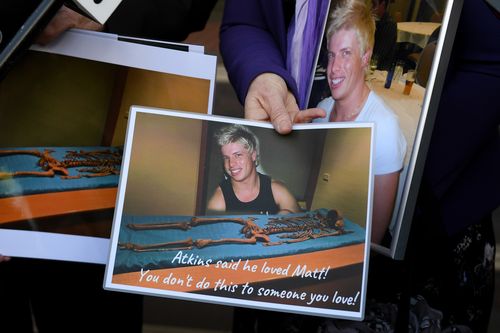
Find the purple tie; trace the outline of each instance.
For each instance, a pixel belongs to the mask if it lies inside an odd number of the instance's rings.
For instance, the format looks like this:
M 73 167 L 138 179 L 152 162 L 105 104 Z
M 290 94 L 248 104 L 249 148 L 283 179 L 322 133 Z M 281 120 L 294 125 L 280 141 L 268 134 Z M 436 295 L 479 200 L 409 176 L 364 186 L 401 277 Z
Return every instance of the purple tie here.
M 292 76 L 295 80 L 299 89 L 301 84 L 300 79 L 300 62 L 301 60 L 303 43 L 302 43 L 306 25 L 308 10 L 308 0 L 297 0 L 295 7 L 295 16 L 291 23 L 288 37 L 291 42 L 289 47 L 288 68 Z
M 329 0 L 296 0 L 295 19 L 291 22 L 288 33 L 289 47 L 287 61 L 287 68 L 296 81 L 299 93 L 298 100 L 299 109 L 303 109 L 308 105 L 307 100 L 312 80 L 314 75 L 313 71 L 319 50 L 319 46 L 322 39 L 322 35 L 326 21 L 329 4 Z

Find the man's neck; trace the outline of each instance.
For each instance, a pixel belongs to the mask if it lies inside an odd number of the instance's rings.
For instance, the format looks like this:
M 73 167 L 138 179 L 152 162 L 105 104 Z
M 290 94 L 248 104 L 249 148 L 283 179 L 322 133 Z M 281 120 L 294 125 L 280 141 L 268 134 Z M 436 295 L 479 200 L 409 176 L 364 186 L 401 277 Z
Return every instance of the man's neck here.
M 241 181 L 237 181 L 231 180 L 232 187 L 235 194 L 238 199 L 243 202 L 248 202 L 254 200 L 259 195 L 260 189 L 260 179 L 257 172 L 255 171 L 245 179 Z
M 356 93 L 353 92 L 350 99 L 342 100 L 335 101 L 334 107 L 334 111 L 331 116 L 332 117 L 331 121 L 349 121 L 354 120 L 361 111 L 368 97 L 370 90 L 367 85 L 363 83 L 362 87 L 358 88 Z

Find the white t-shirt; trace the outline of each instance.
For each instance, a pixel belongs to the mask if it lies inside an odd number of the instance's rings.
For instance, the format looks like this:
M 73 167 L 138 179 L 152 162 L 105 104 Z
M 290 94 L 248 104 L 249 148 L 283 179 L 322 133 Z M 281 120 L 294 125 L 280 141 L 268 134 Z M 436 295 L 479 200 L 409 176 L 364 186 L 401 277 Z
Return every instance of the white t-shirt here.
M 374 175 L 380 175 L 399 171 L 403 168 L 403 164 L 406 152 L 406 140 L 399 126 L 398 118 L 390 108 L 385 104 L 381 98 L 372 91 L 370 91 L 369 95 L 361 111 L 354 121 L 361 122 L 375 122 L 375 146 Z M 321 108 L 326 111 L 327 115 L 325 118 L 319 118 L 314 120 L 314 122 L 328 122 L 335 102 L 332 97 L 328 97 L 320 102 L 317 107 Z

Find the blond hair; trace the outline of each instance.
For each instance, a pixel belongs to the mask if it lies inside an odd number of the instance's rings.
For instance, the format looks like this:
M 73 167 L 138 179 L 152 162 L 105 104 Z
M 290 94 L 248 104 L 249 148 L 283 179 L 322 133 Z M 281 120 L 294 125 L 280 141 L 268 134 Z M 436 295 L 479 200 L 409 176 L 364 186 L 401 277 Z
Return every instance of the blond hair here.
M 236 124 L 232 124 L 221 129 L 215 134 L 215 138 L 218 145 L 221 147 L 228 144 L 235 143 L 239 143 L 247 150 L 249 154 L 256 152 L 256 165 L 258 165 L 260 158 L 260 150 L 259 141 L 256 135 L 247 127 L 242 125 Z
M 343 29 L 353 29 L 357 37 L 361 53 L 362 56 L 368 49 L 373 50 L 375 29 L 375 20 L 372 11 L 371 0 L 338 0 L 330 15 L 326 34 L 328 43 L 333 35 L 337 32 Z

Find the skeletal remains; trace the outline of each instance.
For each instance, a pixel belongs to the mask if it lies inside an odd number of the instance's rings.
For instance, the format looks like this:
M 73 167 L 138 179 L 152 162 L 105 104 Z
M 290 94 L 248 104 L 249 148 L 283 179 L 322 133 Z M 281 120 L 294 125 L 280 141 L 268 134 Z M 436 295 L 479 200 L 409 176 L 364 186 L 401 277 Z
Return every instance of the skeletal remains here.
M 39 158 L 37 164 L 43 171 L 28 171 L 0 172 L 0 180 L 8 178 L 25 176 L 48 177 L 52 177 L 59 174 L 62 179 L 73 179 L 95 177 L 99 177 L 119 174 L 119 167 L 121 163 L 121 152 L 108 150 L 92 151 L 67 151 L 63 160 L 58 160 L 51 155 L 55 150 L 46 149 L 42 151 L 35 150 L 0 150 L 0 156 L 17 155 L 31 155 Z M 74 176 L 69 175 L 69 168 L 78 168 L 79 174 Z
M 337 210 L 329 210 L 325 217 L 320 213 L 295 216 L 287 216 L 270 218 L 262 229 L 254 221 L 257 219 L 253 217 L 246 218 L 222 217 L 192 217 L 190 220 L 173 223 L 127 224 L 127 227 L 135 231 L 144 230 L 175 229 L 187 230 L 201 225 L 226 222 L 231 222 L 244 225 L 240 232 L 245 238 L 198 239 L 194 240 L 190 237 L 186 239 L 176 241 L 152 244 L 118 243 L 120 249 L 132 250 L 137 252 L 156 251 L 189 250 L 196 247 L 200 249 L 209 246 L 225 244 L 253 244 L 260 242 L 266 246 L 271 246 L 283 244 L 300 242 L 312 239 L 341 235 L 352 232 L 344 229 L 344 224 L 343 217 L 339 214 Z M 280 241 L 271 241 L 269 235 L 279 234 Z

